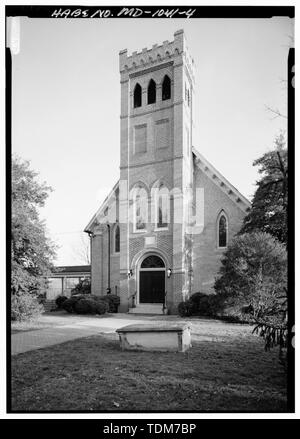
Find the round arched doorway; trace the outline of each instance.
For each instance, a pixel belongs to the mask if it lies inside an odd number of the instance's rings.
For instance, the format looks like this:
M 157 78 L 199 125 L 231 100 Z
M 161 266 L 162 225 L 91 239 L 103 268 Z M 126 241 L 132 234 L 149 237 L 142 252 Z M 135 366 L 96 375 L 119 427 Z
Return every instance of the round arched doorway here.
M 142 261 L 139 270 L 139 304 L 164 303 L 165 299 L 166 268 L 163 260 L 159 256 L 155 255 L 147 255 Z

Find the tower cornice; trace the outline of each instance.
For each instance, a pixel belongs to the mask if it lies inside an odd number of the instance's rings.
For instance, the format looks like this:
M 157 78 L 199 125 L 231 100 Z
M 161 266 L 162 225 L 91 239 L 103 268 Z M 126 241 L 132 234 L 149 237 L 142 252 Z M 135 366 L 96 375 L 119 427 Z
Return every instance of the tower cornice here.
M 128 56 L 127 48 L 119 52 L 119 68 L 121 74 L 127 74 L 131 77 L 137 76 L 145 72 L 145 68 L 152 69 L 160 69 L 163 64 L 171 62 L 175 66 L 183 61 L 184 61 L 193 83 L 195 79 L 194 68 L 194 60 L 190 55 L 187 47 L 184 32 L 182 29 L 174 33 L 174 40 L 170 42 L 167 40 L 160 45 L 154 44 L 151 49 L 144 48 L 139 52 L 136 51 Z

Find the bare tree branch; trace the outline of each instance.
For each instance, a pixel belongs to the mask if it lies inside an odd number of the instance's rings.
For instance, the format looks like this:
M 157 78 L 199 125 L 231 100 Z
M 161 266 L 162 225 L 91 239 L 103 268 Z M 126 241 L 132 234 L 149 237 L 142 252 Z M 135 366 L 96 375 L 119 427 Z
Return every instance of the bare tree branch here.
M 75 245 L 73 245 L 73 250 L 74 256 L 75 254 L 77 258 L 79 257 L 83 264 L 91 265 L 89 264 L 91 263 L 90 256 L 90 240 L 86 234 L 81 234 L 80 237 L 80 242 Z
M 274 119 L 279 118 L 277 117 L 281 117 L 287 119 L 287 115 L 285 115 L 282 113 L 281 113 L 279 109 L 274 109 L 266 105 L 265 106 L 266 110 L 275 115 L 273 118 Z

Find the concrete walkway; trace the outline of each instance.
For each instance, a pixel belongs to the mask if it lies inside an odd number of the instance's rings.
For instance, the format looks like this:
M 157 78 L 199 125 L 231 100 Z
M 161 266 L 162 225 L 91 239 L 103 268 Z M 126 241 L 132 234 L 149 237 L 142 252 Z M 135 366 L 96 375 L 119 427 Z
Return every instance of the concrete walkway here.
M 11 353 L 13 355 L 58 344 L 63 343 L 67 341 L 99 334 L 108 333 L 115 333 L 116 329 L 129 324 L 136 323 L 145 323 L 145 321 L 160 321 L 165 320 L 169 321 L 179 319 L 175 316 L 137 316 L 126 314 L 114 314 L 106 316 L 79 316 L 49 313 L 44 315 L 40 318 L 40 323 L 49 327 L 38 329 L 19 331 L 11 335 Z

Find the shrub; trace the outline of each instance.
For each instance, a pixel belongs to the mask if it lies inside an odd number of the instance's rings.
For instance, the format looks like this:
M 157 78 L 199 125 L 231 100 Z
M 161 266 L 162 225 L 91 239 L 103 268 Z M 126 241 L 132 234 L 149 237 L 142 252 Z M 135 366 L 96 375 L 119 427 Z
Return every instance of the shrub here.
M 96 314 L 96 310 L 97 302 L 91 299 L 81 299 L 77 301 L 76 301 L 73 306 L 74 312 L 78 314 Z
M 78 314 L 103 314 L 108 311 L 108 306 L 107 302 L 94 300 L 90 298 L 81 298 L 81 299 L 75 302 L 73 306 L 74 311 Z
M 209 299 L 210 315 L 213 316 L 217 316 L 223 313 L 226 307 L 226 302 L 223 296 L 216 294 L 210 294 L 209 297 L 208 301 Z
M 109 311 L 109 304 L 105 297 L 107 296 L 99 296 L 88 294 L 90 295 L 82 294 L 76 294 L 78 295 L 73 295 L 68 299 L 63 302 L 62 307 L 65 310 L 70 313 L 87 314 L 89 313 L 94 314 L 102 314 Z M 82 303 L 80 302 L 85 301 Z
M 197 306 L 199 306 L 199 304 L 202 298 L 207 296 L 207 294 L 199 292 L 195 292 L 197 293 L 192 294 L 190 297 L 191 302 Z
M 13 294 L 11 298 L 11 321 L 20 321 L 31 320 L 38 317 L 44 310 L 43 305 L 39 303 L 37 298 L 33 295 L 28 293 L 21 294 Z
M 193 303 L 189 300 L 181 302 L 180 302 L 178 306 L 178 312 L 181 317 L 188 317 L 192 315 L 192 313 Z
M 197 292 L 192 295 L 189 300 L 191 302 L 192 308 L 191 310 L 192 314 L 201 315 L 211 315 L 209 296 L 206 294 L 199 292 Z
M 68 299 L 63 302 L 62 307 L 64 310 L 70 313 L 74 313 L 74 306 L 77 301 L 80 300 L 81 296 L 72 296 L 72 297 Z
M 266 319 L 266 323 L 269 323 L 269 318 L 277 317 L 279 324 L 285 319 L 285 292 L 287 281 L 287 256 L 285 246 L 278 241 L 272 236 L 266 233 L 260 232 L 254 232 L 252 233 L 246 233 L 235 237 L 225 253 L 220 270 L 220 275 L 215 283 L 215 289 L 218 294 L 223 297 L 227 305 L 236 306 L 240 309 L 246 306 L 255 320 L 260 319 Z
M 180 303 L 178 307 L 178 312 L 180 316 L 185 317 L 193 315 L 204 316 L 216 317 L 221 310 L 223 310 L 224 302 L 223 298 L 215 294 L 207 294 L 198 292 L 191 295 L 189 299 L 185 301 Z
M 96 314 L 106 314 L 104 313 L 109 312 L 109 305 L 104 301 L 100 301 L 96 302 Z
M 89 278 L 81 280 L 79 282 L 71 291 L 72 296 L 75 295 L 79 294 L 86 295 L 90 295 L 91 293 L 91 282 Z
M 57 308 L 62 309 L 62 306 L 64 302 L 68 299 L 66 296 L 60 295 L 58 296 L 57 297 L 55 301 Z
M 178 311 L 180 315 L 185 316 L 197 315 L 201 316 L 215 316 L 221 308 L 221 302 L 217 296 L 213 294 L 207 294 L 198 292 L 193 294 L 192 294 L 190 298 L 186 301 L 179 304 L 180 308 Z
M 117 313 L 118 311 L 118 307 L 120 303 L 120 297 L 116 295 L 112 294 L 109 294 L 105 296 L 99 296 L 100 298 L 101 299 L 108 303 L 109 308 L 108 312 L 113 313 Z
M 204 294 L 202 298 L 200 299 L 198 309 L 197 311 L 198 315 L 208 316 L 215 317 L 219 315 L 219 314 L 223 312 L 225 306 L 225 302 L 223 297 L 216 294 Z
M 112 294 L 108 294 L 104 296 L 93 295 L 91 294 L 89 295 L 80 295 L 80 298 L 87 298 L 92 299 L 98 302 L 105 302 L 108 306 L 108 312 L 113 313 L 118 311 L 118 307 L 120 303 L 120 299 L 119 296 Z M 78 295 L 74 295 L 71 297 L 78 297 Z

